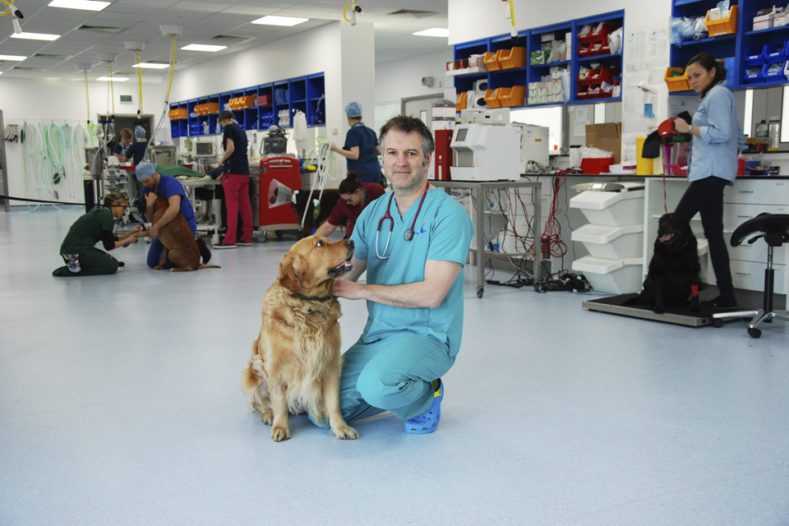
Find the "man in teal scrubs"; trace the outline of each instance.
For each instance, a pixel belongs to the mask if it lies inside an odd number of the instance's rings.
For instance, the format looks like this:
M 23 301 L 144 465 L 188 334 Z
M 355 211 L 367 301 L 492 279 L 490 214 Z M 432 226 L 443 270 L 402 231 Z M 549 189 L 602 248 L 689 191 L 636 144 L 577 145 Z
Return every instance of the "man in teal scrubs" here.
M 346 279 L 336 280 L 334 292 L 339 298 L 367 300 L 368 320 L 362 336 L 344 355 L 341 385 L 342 414 L 349 422 L 388 411 L 406 420 L 405 431 L 412 433 L 430 433 L 437 428 L 444 389 L 440 379 L 452 366 L 460 349 L 463 322 L 464 278 L 462 270 L 467 258 L 472 232 L 472 223 L 464 208 L 443 191 L 429 186 L 428 169 L 434 147 L 431 131 L 418 119 L 399 115 L 387 122 L 381 130 L 385 174 L 394 189 L 368 205 L 359 216 L 352 236 L 355 246 L 353 269 Z M 355 282 L 366 269 L 366 284 Z

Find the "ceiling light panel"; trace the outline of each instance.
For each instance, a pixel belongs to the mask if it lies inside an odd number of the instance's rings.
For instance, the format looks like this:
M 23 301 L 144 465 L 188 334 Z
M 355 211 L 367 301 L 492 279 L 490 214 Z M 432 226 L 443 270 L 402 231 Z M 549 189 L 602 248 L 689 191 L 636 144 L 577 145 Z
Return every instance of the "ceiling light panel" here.
M 101 11 L 111 4 L 110 2 L 89 0 L 52 0 L 48 5 L 52 7 L 71 9 L 93 11 Z
M 165 69 L 169 67 L 169 64 L 163 63 L 138 63 L 131 66 L 135 68 L 146 69 Z
M 273 16 L 267 15 L 252 21 L 251 24 L 267 25 L 289 27 L 291 27 L 308 21 L 310 19 L 306 18 L 279 16 Z
M 53 41 L 58 39 L 62 35 L 43 33 L 21 32 L 19 33 L 11 33 L 11 38 L 31 40 L 49 41 Z
M 447 28 L 432 28 L 421 31 L 415 32 L 412 35 L 419 36 L 446 38 L 449 36 L 449 32 Z
M 129 80 L 129 77 L 115 76 L 110 77 L 108 76 L 101 76 L 103 77 L 99 77 L 95 80 L 100 81 L 105 81 L 110 82 L 108 81 L 117 82 L 125 82 Z
M 23 61 L 27 58 L 26 56 L 10 55 L 0 55 L 0 61 L 14 61 L 19 62 Z
M 220 51 L 227 48 L 227 46 L 216 45 L 196 44 L 191 44 L 186 46 L 181 47 L 182 50 L 191 51 L 211 52 L 215 52 Z

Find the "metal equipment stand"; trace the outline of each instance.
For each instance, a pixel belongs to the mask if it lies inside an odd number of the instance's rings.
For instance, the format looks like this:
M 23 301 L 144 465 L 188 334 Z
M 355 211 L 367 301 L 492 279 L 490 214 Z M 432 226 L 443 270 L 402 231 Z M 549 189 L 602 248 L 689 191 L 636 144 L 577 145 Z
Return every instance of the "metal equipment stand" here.
M 477 277 L 477 298 L 483 298 L 485 285 L 484 270 L 487 260 L 498 259 L 510 260 L 514 258 L 527 258 L 532 256 L 526 253 L 506 253 L 486 251 L 484 245 L 484 237 L 481 229 L 484 224 L 484 219 L 486 196 L 488 190 L 529 188 L 539 197 L 534 200 L 533 225 L 536 253 L 534 257 L 533 276 L 535 282 L 541 278 L 541 264 L 543 256 L 540 240 L 541 229 L 541 202 L 540 197 L 542 183 L 538 181 L 508 181 L 486 182 L 460 181 L 443 181 L 431 180 L 430 183 L 435 186 L 446 190 L 455 189 L 470 189 L 473 197 L 474 217 L 476 231 L 476 247 L 472 250 L 476 253 Z

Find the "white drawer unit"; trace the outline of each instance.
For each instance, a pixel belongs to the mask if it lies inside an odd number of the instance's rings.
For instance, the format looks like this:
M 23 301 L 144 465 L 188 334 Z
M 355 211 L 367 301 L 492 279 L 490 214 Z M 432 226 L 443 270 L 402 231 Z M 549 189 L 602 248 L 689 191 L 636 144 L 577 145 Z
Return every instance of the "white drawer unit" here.
M 735 182 L 733 186 L 724 188 L 724 203 L 765 204 L 785 205 L 789 203 L 789 180 L 764 180 L 766 179 L 752 180 L 738 178 Z
M 760 204 L 742 204 L 728 203 L 724 204 L 724 215 L 723 219 L 724 225 L 724 230 L 732 231 L 746 221 L 762 213 L 779 214 L 789 214 L 789 200 L 785 203 L 780 205 Z
M 731 260 L 736 260 L 760 263 L 765 268 L 767 259 L 767 245 L 761 238 L 752 244 L 748 244 L 748 237 L 738 247 L 732 247 L 730 243 L 733 232 L 725 231 L 724 235 L 728 252 Z M 774 264 L 786 264 L 786 247 L 781 247 L 774 250 Z
M 734 260 L 731 260 L 730 264 L 734 288 L 758 291 L 762 291 L 764 287 L 764 279 L 765 263 Z M 774 267 L 774 292 L 780 294 L 785 292 L 785 265 L 776 265 Z

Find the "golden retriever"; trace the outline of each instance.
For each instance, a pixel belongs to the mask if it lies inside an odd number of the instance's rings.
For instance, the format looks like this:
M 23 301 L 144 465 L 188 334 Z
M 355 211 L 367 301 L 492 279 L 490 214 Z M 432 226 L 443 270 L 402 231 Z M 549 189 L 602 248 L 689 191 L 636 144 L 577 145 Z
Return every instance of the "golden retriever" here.
M 353 242 L 344 240 L 333 242 L 323 237 L 311 236 L 298 241 L 281 260 L 278 277 L 263 297 L 262 322 L 259 334 L 252 346 L 252 356 L 242 376 L 242 388 L 249 399 L 253 410 L 258 411 L 264 424 L 272 425 L 271 437 L 275 441 L 281 441 L 291 437 L 288 422 L 289 411 L 296 414 L 306 410 L 316 422 L 323 423 L 327 416 L 331 430 L 338 439 L 358 439 L 357 431 L 346 424 L 341 414 L 339 392 L 341 367 L 339 318 L 341 314 L 340 304 L 332 294 L 334 279 L 352 268 L 350 262 L 353 252 Z

